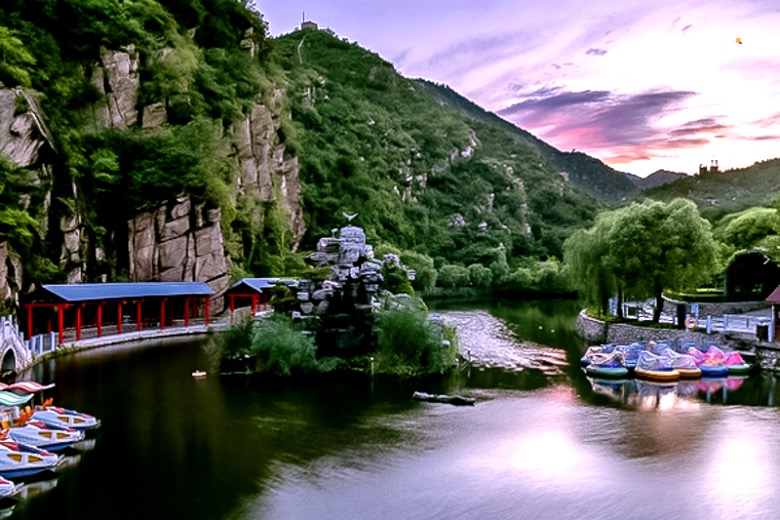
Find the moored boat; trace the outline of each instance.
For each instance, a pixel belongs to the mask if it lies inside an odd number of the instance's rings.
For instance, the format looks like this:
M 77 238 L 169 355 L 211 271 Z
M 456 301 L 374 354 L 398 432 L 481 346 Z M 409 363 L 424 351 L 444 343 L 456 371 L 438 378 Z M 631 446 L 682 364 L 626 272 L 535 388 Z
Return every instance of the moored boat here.
M 656 355 L 646 350 L 639 354 L 634 373 L 637 378 L 661 382 L 673 382 L 680 379 L 680 372 L 672 367 L 671 363 L 668 357 L 664 355 Z
M 15 441 L 51 451 L 56 451 L 70 447 L 84 439 L 84 432 L 79 430 L 55 427 L 51 427 L 40 421 L 28 420 L 21 425 L 13 426 L 8 429 L 8 437 Z
M 586 373 L 590 376 L 598 378 L 623 378 L 627 376 L 629 372 L 625 365 L 623 353 L 615 349 L 614 351 L 606 353 L 602 352 L 592 352 L 589 356 L 589 363 L 585 368 Z
M 61 461 L 61 457 L 51 452 L 28 445 L 12 441 L 6 439 L 0 442 L 0 476 L 6 478 L 11 478 L 24 477 L 55 469 Z
M 90 430 L 100 427 L 100 420 L 89 414 L 62 407 L 53 406 L 51 397 L 33 409 L 32 419 L 40 421 L 51 427 L 58 428 L 68 428 L 80 430 Z M 55 384 L 43 385 L 34 381 L 24 381 L 11 384 L 0 383 L 0 404 L 4 404 L 1 398 L 3 393 L 6 392 L 11 395 L 19 395 L 24 397 L 26 402 L 35 394 L 53 388 Z M 10 404 L 6 406 L 20 406 Z
M 714 351 L 712 345 L 706 353 L 701 351 L 694 347 L 688 348 L 688 353 L 694 360 L 702 373 L 702 377 L 713 378 L 718 378 L 725 377 L 728 373 L 728 369 L 723 363 L 722 351 Z
M 669 359 L 671 366 L 680 373 L 680 378 L 687 379 L 696 379 L 702 377 L 702 370 L 697 366 L 695 361 L 692 356 L 685 354 L 681 354 L 676 352 L 670 348 L 666 348 L 664 353 Z

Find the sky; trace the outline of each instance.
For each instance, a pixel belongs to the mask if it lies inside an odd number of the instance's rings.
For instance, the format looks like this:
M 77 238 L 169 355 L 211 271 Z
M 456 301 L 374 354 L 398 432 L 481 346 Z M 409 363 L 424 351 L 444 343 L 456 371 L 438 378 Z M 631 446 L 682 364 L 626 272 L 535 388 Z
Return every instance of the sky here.
M 274 36 L 297 30 L 303 17 L 335 31 L 337 35 L 379 54 L 407 78 L 424 78 L 447 86 L 564 151 L 578 150 L 598 158 L 618 170 L 644 176 L 661 169 L 693 174 L 716 159 L 721 170 L 748 166 L 758 161 L 780 157 L 780 0 L 671 1 L 667 0 L 336 0 L 254 0 Z

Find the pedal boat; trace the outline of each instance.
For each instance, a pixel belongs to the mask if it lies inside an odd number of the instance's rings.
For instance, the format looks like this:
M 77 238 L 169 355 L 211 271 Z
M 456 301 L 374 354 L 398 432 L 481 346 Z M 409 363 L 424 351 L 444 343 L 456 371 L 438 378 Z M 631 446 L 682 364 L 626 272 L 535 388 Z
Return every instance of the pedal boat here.
M 89 414 L 61 407 L 52 406 L 53 401 L 50 397 L 41 404 L 35 406 L 32 419 L 40 421 L 52 427 L 69 428 L 80 430 L 88 430 L 98 428 L 101 424 L 100 420 Z M 24 381 L 11 384 L 0 383 L 0 394 L 7 392 L 12 395 L 23 395 L 26 399 L 30 399 L 34 393 L 38 393 L 53 388 L 55 384 L 43 385 L 34 381 Z M 0 404 L 4 404 L 1 399 Z
M 591 377 L 617 379 L 625 378 L 628 374 L 628 370 L 624 363 L 624 358 L 622 352 L 616 351 L 607 353 L 597 352 L 589 354 L 589 363 L 585 368 L 586 373 Z
M 672 367 L 679 372 L 681 379 L 697 379 L 702 377 L 702 370 L 697 366 L 693 357 L 689 355 L 676 352 L 670 348 L 668 348 L 663 352 L 669 359 Z
M 657 355 L 645 350 L 639 354 L 634 372 L 636 378 L 650 381 L 661 382 L 674 382 L 680 380 L 680 372 L 672 367 L 671 363 L 668 357 L 664 355 Z
M 85 436 L 83 431 L 70 428 L 51 427 L 40 421 L 32 420 L 27 420 L 21 425 L 11 427 L 8 431 L 8 438 L 14 441 L 50 451 L 56 451 L 64 449 L 84 440 Z
M 688 349 L 688 354 L 692 356 L 697 365 L 700 369 L 702 373 L 702 377 L 711 378 L 720 378 L 728 375 L 728 368 L 723 363 L 722 351 L 719 353 L 713 350 L 711 346 L 707 353 L 702 352 L 693 346 Z
M 6 498 L 15 495 L 19 490 L 20 486 L 9 480 L 3 477 L 0 477 L 0 499 Z
M 0 476 L 4 478 L 14 478 L 30 476 L 49 470 L 53 470 L 60 464 L 62 457 L 57 455 L 52 452 L 21 443 L 7 440 L 0 441 Z

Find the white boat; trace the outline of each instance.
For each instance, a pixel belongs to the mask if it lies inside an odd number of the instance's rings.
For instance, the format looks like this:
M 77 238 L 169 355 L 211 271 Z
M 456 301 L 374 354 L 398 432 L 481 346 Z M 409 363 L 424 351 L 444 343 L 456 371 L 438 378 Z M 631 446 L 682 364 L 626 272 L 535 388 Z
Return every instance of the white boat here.
M 6 478 L 13 478 L 29 476 L 49 470 L 55 469 L 61 462 L 61 457 L 51 452 L 21 443 L 7 440 L 2 440 L 0 443 L 0 476 Z
M 71 446 L 85 439 L 85 435 L 83 431 L 70 428 L 51 427 L 40 421 L 30 419 L 19 425 L 13 426 L 8 429 L 8 438 L 17 442 L 52 451 L 60 450 Z
M 73 410 L 44 404 L 36 406 L 31 417 L 34 420 L 40 421 L 52 427 L 68 428 L 79 430 L 88 430 L 98 428 L 101 424 L 100 420 L 91 415 Z
M 5 478 L 0 476 L 0 499 L 6 498 L 15 495 L 19 490 L 19 486 L 13 482 Z

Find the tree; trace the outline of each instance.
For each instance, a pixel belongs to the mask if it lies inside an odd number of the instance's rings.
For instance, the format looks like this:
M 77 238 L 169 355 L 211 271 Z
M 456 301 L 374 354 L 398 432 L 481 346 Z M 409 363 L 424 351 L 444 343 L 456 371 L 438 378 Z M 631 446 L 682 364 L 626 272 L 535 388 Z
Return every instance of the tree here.
M 598 304 L 603 315 L 607 313 L 608 299 L 618 291 L 618 282 L 611 268 L 611 260 L 609 256 L 610 236 L 620 210 L 601 213 L 597 218 L 595 224 L 589 230 L 578 230 L 564 242 L 564 262 L 568 268 L 572 282 L 587 304 Z
M 468 266 L 469 278 L 473 286 L 479 288 L 489 288 L 492 283 L 493 274 L 490 269 L 480 264 L 472 264 Z
M 719 269 L 718 248 L 712 236 L 710 224 L 701 217 L 694 203 L 685 199 L 676 199 L 668 204 L 654 201 L 636 202 L 625 208 L 600 214 L 592 228 L 575 233 L 565 243 L 565 259 L 575 283 L 590 302 L 598 302 L 605 311 L 607 299 L 617 292 L 621 300 L 623 292 L 636 298 L 653 297 L 656 301 L 653 320 L 659 322 L 661 314 L 664 290 L 681 290 L 694 288 L 705 282 Z
M 653 297 L 656 302 L 652 321 L 659 322 L 663 303 L 663 293 L 664 289 L 679 290 L 695 288 L 708 280 L 719 268 L 717 245 L 712 236 L 710 224 L 701 217 L 695 204 L 690 200 L 678 198 L 669 203 L 650 201 L 635 203 L 617 212 L 614 224 L 609 234 L 608 261 L 619 284 L 634 297 Z
M 462 266 L 449 264 L 442 266 L 438 275 L 438 281 L 439 285 L 450 288 L 461 287 L 465 287 L 469 282 L 469 273 L 468 269 Z

